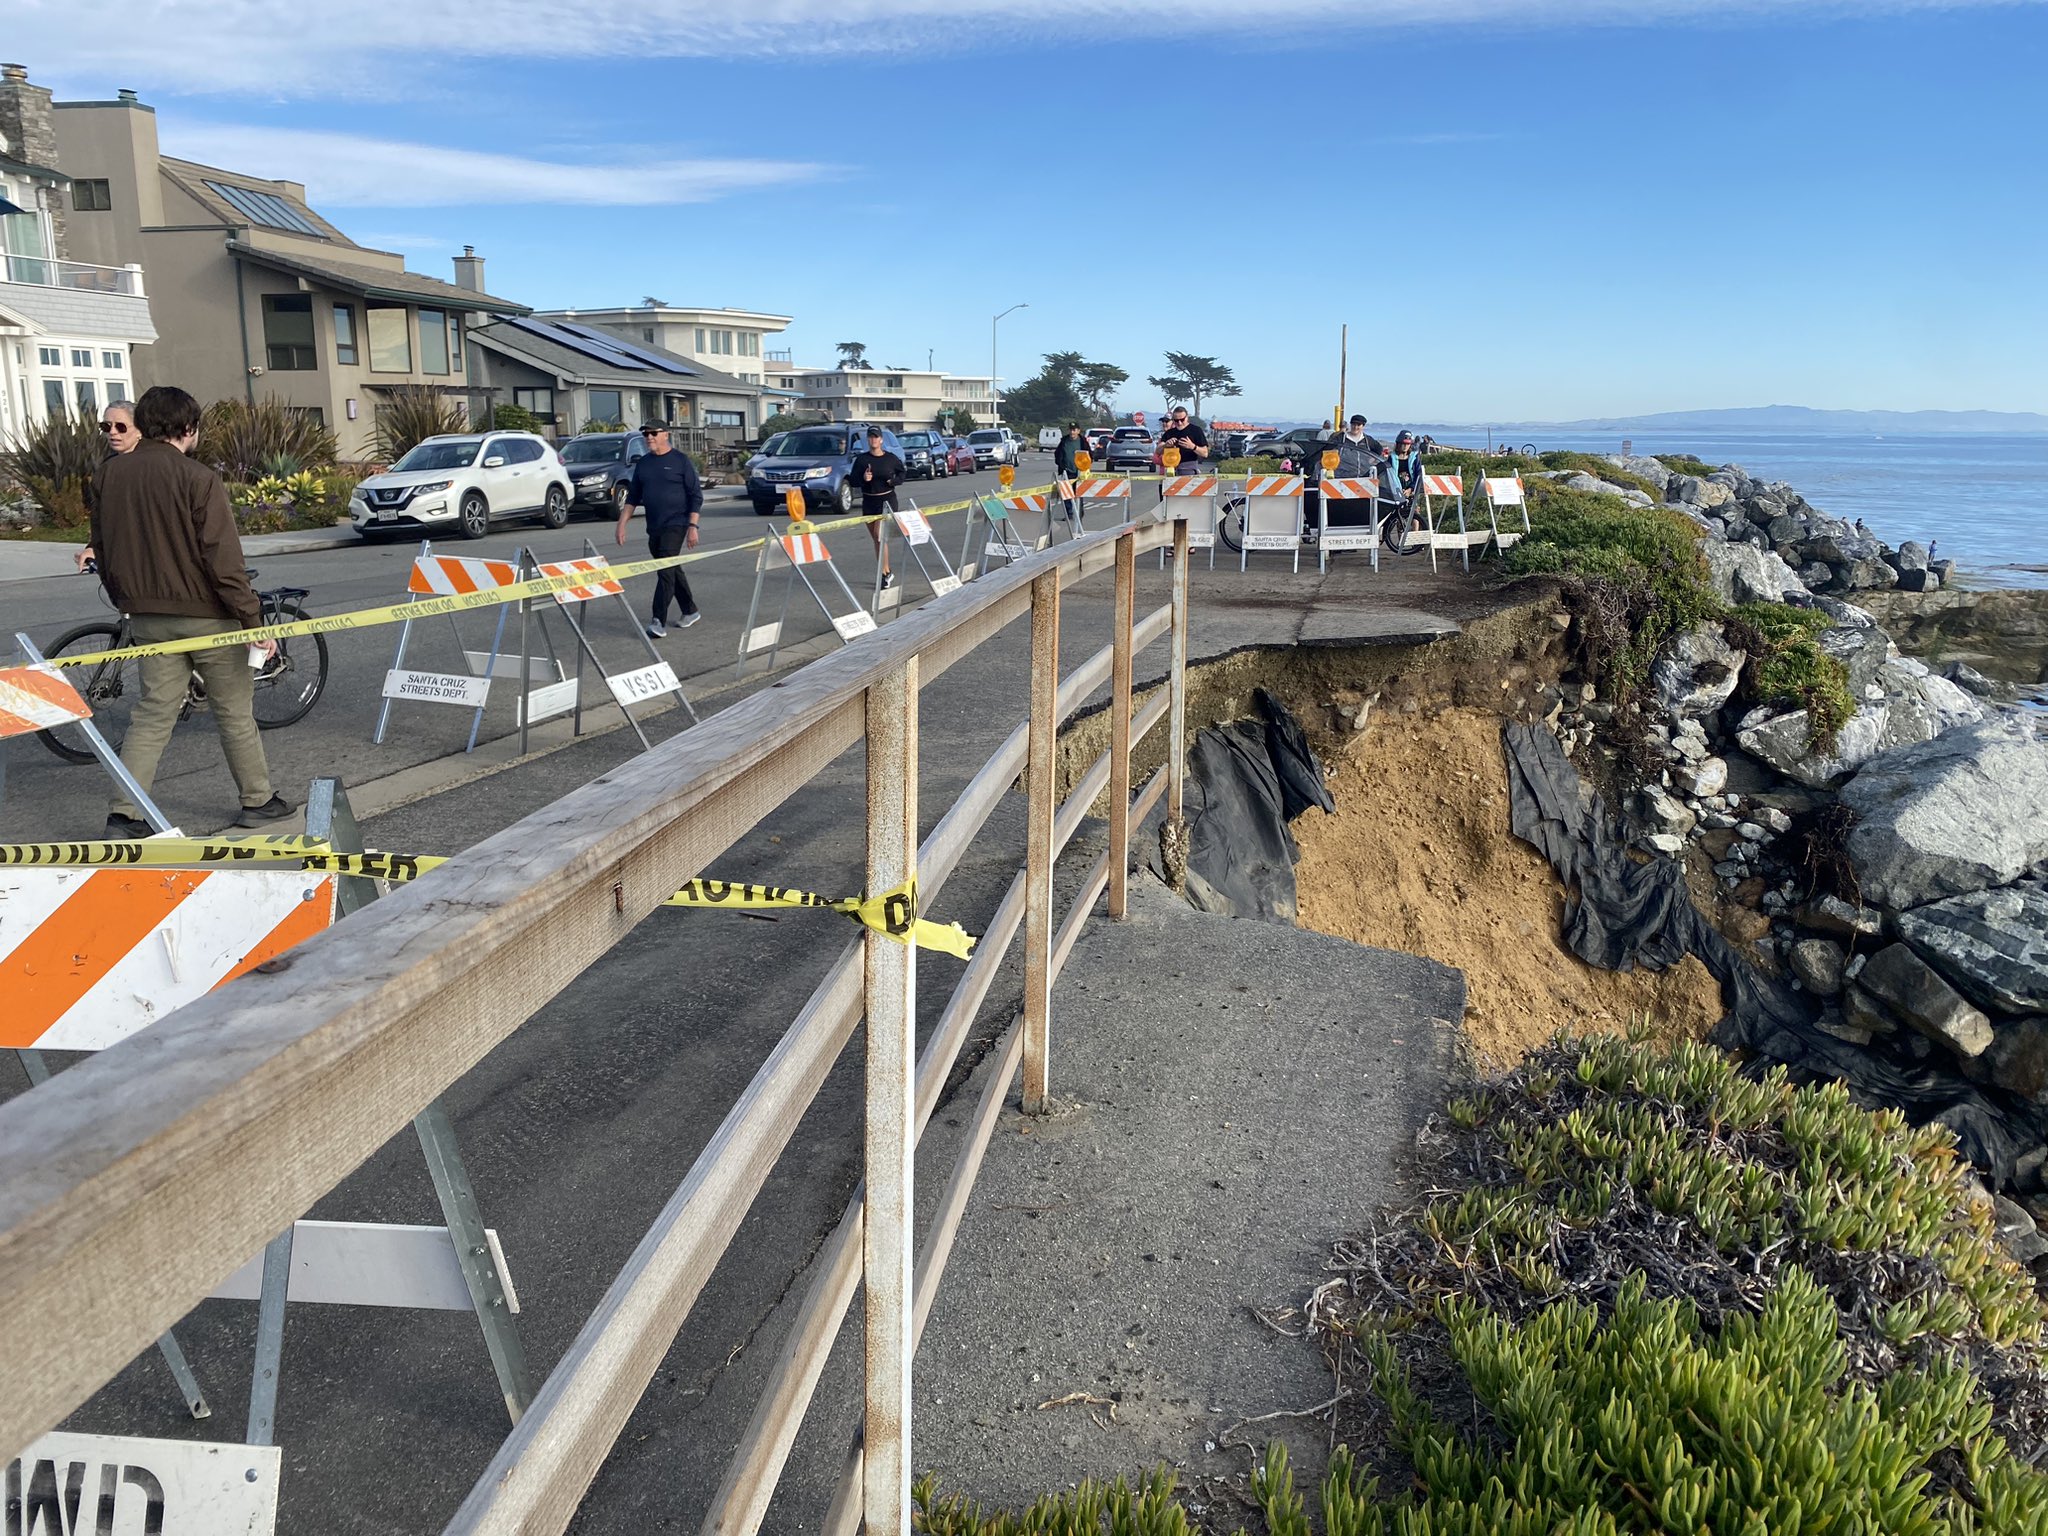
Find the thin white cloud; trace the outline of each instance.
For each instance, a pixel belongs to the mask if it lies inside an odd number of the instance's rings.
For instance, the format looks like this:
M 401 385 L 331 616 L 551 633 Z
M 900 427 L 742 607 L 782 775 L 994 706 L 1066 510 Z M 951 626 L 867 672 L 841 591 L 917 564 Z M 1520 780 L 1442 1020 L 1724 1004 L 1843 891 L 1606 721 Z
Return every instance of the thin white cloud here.
M 965 12 L 955 0 L 642 0 L 632 5 L 592 6 L 585 0 L 497 0 L 480 26 L 475 5 L 419 5 L 416 0 L 356 0 L 340 5 L 304 5 L 295 0 L 130 0 L 112 28 L 104 11 L 72 0 L 14 0 L 8 8 L 8 50 L 40 76 L 96 97 L 123 83 L 151 92 L 261 96 L 391 95 L 429 81 L 449 61 L 785 56 L 946 49 L 967 54 L 1052 36 L 1090 38 L 1133 25 L 1129 0 L 987 0 Z M 2040 3 L 2035 0 L 1176 0 L 1169 13 L 1176 36 L 1238 49 L 1288 34 L 1469 24 L 1526 29 L 1588 24 L 1640 26 L 1723 16 L 1805 16 Z M 1140 12 L 1142 28 L 1163 20 L 1165 12 Z
M 744 189 L 804 181 L 822 169 L 807 163 L 768 160 L 667 158 L 639 148 L 581 163 L 391 140 L 340 132 L 278 129 L 249 125 L 172 122 L 164 125 L 164 153 L 253 175 L 279 177 L 304 183 L 315 207 L 438 207 L 472 205 L 593 206 L 648 206 L 704 202 Z
M 454 249 L 456 242 L 444 236 L 410 233 L 398 233 L 382 231 L 360 231 L 351 234 L 351 238 L 361 245 L 376 249 L 404 252 L 436 252 Z

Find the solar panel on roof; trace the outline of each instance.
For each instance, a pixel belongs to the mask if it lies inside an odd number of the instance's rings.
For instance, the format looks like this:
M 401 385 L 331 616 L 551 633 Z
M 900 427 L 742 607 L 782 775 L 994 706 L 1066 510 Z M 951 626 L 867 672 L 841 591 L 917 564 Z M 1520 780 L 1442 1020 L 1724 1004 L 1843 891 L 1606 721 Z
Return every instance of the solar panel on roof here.
M 286 201 L 272 194 L 207 179 L 204 185 L 254 222 L 267 227 L 318 236 L 320 230 L 300 214 Z
M 558 325 L 525 317 L 508 317 L 507 323 L 530 334 L 622 371 L 641 372 L 647 371 L 646 365 L 613 347 L 601 346 Z
M 557 322 L 561 329 L 596 340 L 662 371 L 683 376 L 695 376 L 696 370 L 690 369 L 674 359 L 662 357 L 622 338 L 571 322 Z

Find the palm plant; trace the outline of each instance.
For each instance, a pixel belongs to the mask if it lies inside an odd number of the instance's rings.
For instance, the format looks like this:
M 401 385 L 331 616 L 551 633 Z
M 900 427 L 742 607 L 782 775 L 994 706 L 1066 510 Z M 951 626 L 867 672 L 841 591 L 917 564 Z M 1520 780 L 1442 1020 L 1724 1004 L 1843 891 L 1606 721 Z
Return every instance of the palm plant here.
M 194 456 L 216 468 L 230 482 L 250 482 L 269 474 L 285 477 L 301 469 L 326 467 L 335 461 L 338 449 L 336 435 L 313 411 L 291 405 L 273 396 L 258 401 L 220 400 L 207 407 L 202 418 L 200 439 Z
M 375 457 L 386 464 L 393 463 L 426 438 L 439 435 L 463 434 L 471 430 L 469 413 L 460 399 L 427 385 L 402 385 L 387 387 L 385 401 L 378 406 L 373 451 Z
M 106 455 L 105 440 L 95 413 L 53 411 L 46 421 L 9 436 L 0 446 L 0 474 L 29 491 L 52 524 L 61 527 L 75 526 L 84 520 L 84 492 Z

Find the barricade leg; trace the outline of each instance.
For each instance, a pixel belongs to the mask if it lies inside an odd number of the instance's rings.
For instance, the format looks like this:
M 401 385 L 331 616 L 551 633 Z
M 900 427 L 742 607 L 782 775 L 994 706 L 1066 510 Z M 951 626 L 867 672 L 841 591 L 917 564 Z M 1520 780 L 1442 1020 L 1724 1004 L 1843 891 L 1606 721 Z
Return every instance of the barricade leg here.
M 864 1183 L 865 1395 L 862 1479 L 864 1526 L 868 1536 L 908 1536 L 910 1529 L 911 1370 L 913 1343 L 912 1227 L 915 1126 L 915 947 L 870 931 L 864 935 L 863 968 L 866 1026 L 866 1118 Z M 914 884 L 917 841 L 918 663 L 914 656 L 899 670 L 867 690 L 867 892 L 872 895 Z
M 377 724 L 373 734 L 373 744 L 382 744 L 384 739 L 394 701 L 387 696 L 381 702 Z M 412 623 L 410 619 L 402 620 L 396 651 L 391 670 L 402 669 Z M 431 540 L 422 540 L 419 552 L 415 560 L 426 559 L 431 553 Z M 472 747 L 474 743 L 474 731 L 472 737 Z
M 292 1264 L 295 1225 L 289 1225 L 266 1245 L 263 1258 L 257 1334 L 245 1444 L 267 1447 L 275 1443 L 275 1418 L 285 1311 Z
M 1056 807 L 1055 788 L 1060 601 L 1058 574 L 1050 571 L 1034 580 L 1032 606 L 1032 669 L 1028 733 L 1027 812 L 1023 1086 L 1022 1106 L 1028 1114 L 1044 1114 L 1049 1107 L 1049 1033 L 1053 908 L 1052 875 Z
M 1117 539 L 1112 654 L 1111 764 L 1109 814 L 1109 853 L 1108 916 L 1121 921 L 1127 913 L 1130 815 L 1133 636 L 1135 613 L 1135 533 L 1127 532 Z
M 560 610 L 579 646 L 576 676 L 578 682 L 576 730 L 580 735 L 581 704 L 580 673 L 582 658 L 588 657 L 601 680 L 605 676 L 603 665 L 596 655 L 572 608 L 563 605 Z M 629 708 L 621 703 L 620 709 L 639 740 L 643 750 L 651 750 L 651 742 Z
M 638 623 L 621 586 L 617 592 L 613 593 L 627 619 L 629 627 L 640 640 L 652 663 L 659 663 L 664 660 L 642 624 Z M 686 694 L 679 686 L 676 691 L 676 695 L 694 723 L 699 718 Z M 587 538 L 583 541 L 586 558 L 603 558 L 592 541 Z
M 487 681 L 495 678 L 496 661 L 500 653 L 507 619 L 507 604 L 497 604 L 498 610 L 491 647 L 487 659 L 485 673 Z M 476 745 L 486 706 L 480 704 L 475 711 L 465 751 L 473 751 Z M 526 664 L 522 656 L 522 674 Z
M 172 823 L 141 786 L 115 749 L 108 743 L 91 718 L 87 718 L 73 722 L 86 738 L 95 756 L 154 831 L 160 833 L 172 831 Z M 41 664 L 46 658 L 24 632 L 15 632 L 17 649 L 26 661 Z
M 1174 570 L 1171 593 L 1171 640 L 1168 781 L 1168 820 L 1177 824 L 1183 820 L 1186 752 L 1186 672 L 1188 656 L 1188 529 L 1184 521 L 1176 526 L 1174 537 Z

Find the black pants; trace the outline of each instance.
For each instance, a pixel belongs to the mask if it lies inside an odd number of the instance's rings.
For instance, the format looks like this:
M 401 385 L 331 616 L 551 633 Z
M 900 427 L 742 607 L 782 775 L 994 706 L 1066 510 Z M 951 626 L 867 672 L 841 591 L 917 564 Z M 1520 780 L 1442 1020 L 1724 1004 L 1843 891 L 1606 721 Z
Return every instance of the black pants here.
M 672 600 L 685 618 L 698 611 L 683 567 L 670 567 L 657 572 L 653 602 L 652 619 L 655 624 L 664 624 Z M 687 525 L 669 525 L 655 531 L 650 536 L 650 553 L 657 558 L 670 557 L 684 552 Z

